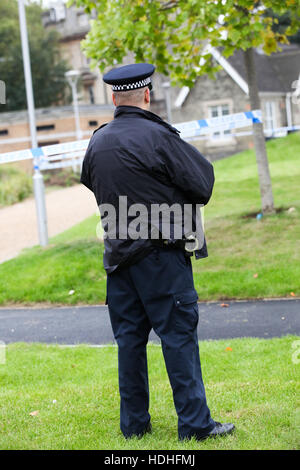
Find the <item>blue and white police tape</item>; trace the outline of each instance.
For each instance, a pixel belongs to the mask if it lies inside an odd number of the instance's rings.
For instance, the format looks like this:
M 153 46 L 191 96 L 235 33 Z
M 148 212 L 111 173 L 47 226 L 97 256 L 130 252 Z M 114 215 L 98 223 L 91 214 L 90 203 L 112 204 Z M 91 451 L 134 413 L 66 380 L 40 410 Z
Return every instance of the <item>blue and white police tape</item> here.
M 255 110 L 251 111 L 243 112 L 205 119 L 191 121 L 172 125 L 179 130 L 182 138 L 193 137 L 198 135 L 209 134 L 216 131 L 221 130 L 229 130 L 233 129 L 246 127 L 251 126 L 253 122 L 262 122 L 262 115 L 261 110 Z
M 50 170 L 54 169 L 70 167 L 70 166 L 75 167 L 79 166 L 81 167 L 83 160 L 84 155 L 81 157 L 77 156 L 79 157 L 69 159 L 67 160 L 51 162 L 43 161 L 39 166 L 40 171 L 46 170 Z
M 174 125 L 181 133 L 181 138 L 186 138 L 204 134 L 211 133 L 213 129 L 224 130 L 229 130 L 234 128 L 238 128 L 250 126 L 254 122 L 261 122 L 261 110 L 253 110 L 255 111 L 242 112 L 213 118 L 174 124 Z M 89 139 L 45 146 L 0 154 L 0 163 L 6 163 L 29 159 L 34 159 L 34 165 L 38 167 L 40 163 L 45 165 L 45 160 L 50 156 L 64 154 L 64 159 L 67 152 L 81 151 L 85 151 L 88 145 Z
M 88 146 L 89 139 L 84 140 L 69 142 L 11 152 L 0 154 L 0 164 L 8 163 L 28 159 L 33 159 L 34 167 L 41 170 L 59 168 L 73 165 L 69 160 L 75 158 L 82 159 Z M 209 134 L 213 135 L 214 132 L 250 127 L 253 122 L 261 122 L 261 110 L 252 111 L 239 113 L 213 118 L 176 124 L 172 125 L 176 128 L 181 131 L 181 137 L 186 140 L 200 140 L 209 138 Z M 272 129 L 264 129 L 266 137 L 279 137 L 284 135 L 289 131 L 293 131 L 300 130 L 300 126 L 289 126 Z M 244 136 L 252 134 L 252 130 L 227 134 L 225 138 Z
M 8 163 L 18 161 L 30 159 L 34 158 L 33 157 L 33 156 L 30 149 L 26 149 L 24 150 L 9 152 L 0 154 L 0 164 Z
M 68 142 L 60 144 L 51 145 L 11 152 L 0 154 L 0 164 L 14 162 L 22 160 L 33 159 L 35 167 L 39 167 L 43 162 L 44 164 L 53 156 L 57 156 L 56 160 L 64 158 L 73 158 L 75 154 L 81 157 L 86 150 L 90 139 L 86 139 L 80 141 Z M 70 153 L 68 156 L 68 152 Z
M 87 147 L 89 142 L 89 138 L 84 140 L 76 141 L 59 144 L 52 145 L 40 147 L 42 149 L 43 155 L 47 156 L 64 153 L 77 151 L 82 150 L 86 150 Z
M 236 132 L 232 132 L 224 134 L 217 133 L 219 134 L 214 135 L 214 133 L 224 130 L 221 128 L 219 129 L 214 129 L 211 133 L 211 135 L 207 134 L 184 137 L 184 141 L 185 140 L 189 142 L 193 141 L 208 140 L 216 142 L 222 142 L 222 146 L 226 144 L 226 142 L 231 143 L 233 138 L 240 137 L 244 137 L 254 135 L 252 130 Z M 287 126 L 285 127 L 276 128 L 270 129 L 264 129 L 265 138 L 275 138 L 284 137 L 290 132 L 295 132 L 300 130 L 300 126 Z

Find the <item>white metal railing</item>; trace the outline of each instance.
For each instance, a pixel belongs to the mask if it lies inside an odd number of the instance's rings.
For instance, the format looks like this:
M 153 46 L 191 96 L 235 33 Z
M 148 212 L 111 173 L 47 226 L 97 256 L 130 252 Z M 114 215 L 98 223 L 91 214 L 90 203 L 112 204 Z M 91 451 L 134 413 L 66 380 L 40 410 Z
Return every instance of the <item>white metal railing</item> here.
M 32 159 L 35 172 L 33 177 L 39 229 L 43 226 L 46 234 L 44 239 L 48 240 L 47 231 L 47 218 L 44 200 L 44 189 L 42 171 L 72 166 L 74 168 L 81 166 L 89 141 L 89 139 L 74 141 L 5 153 L 0 154 L 0 164 Z M 229 130 L 235 132 L 230 132 L 229 137 L 244 136 L 253 134 L 252 130 L 243 130 L 236 133 L 236 129 L 251 127 L 254 122 L 262 122 L 262 116 L 260 110 L 237 113 L 208 119 L 197 120 L 172 125 L 179 130 L 183 139 L 189 141 L 211 138 L 215 132 Z M 266 137 L 278 137 L 284 135 L 289 131 L 300 130 L 300 126 L 288 126 L 274 129 L 264 130 Z

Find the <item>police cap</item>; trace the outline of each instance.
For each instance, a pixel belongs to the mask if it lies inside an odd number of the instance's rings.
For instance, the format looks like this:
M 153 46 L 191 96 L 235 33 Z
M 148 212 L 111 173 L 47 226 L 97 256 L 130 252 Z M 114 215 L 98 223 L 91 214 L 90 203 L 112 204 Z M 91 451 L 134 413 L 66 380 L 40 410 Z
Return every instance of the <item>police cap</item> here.
M 112 91 L 127 91 L 144 87 L 148 86 L 152 90 L 151 76 L 154 72 L 155 68 L 152 64 L 144 63 L 140 63 L 136 64 L 132 64 L 119 67 L 111 70 L 102 77 L 105 83 L 112 85 Z

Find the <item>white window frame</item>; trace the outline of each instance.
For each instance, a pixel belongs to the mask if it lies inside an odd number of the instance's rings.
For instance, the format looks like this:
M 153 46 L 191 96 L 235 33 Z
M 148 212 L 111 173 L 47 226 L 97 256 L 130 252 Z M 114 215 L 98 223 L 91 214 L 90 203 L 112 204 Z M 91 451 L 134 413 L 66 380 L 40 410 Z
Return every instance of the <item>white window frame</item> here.
M 225 131 L 221 130 L 214 133 L 208 134 L 207 145 L 210 146 L 215 146 L 227 144 L 231 144 L 231 145 L 235 142 L 235 138 L 231 135 L 231 131 Z M 233 114 L 233 104 L 232 100 L 228 99 L 222 100 L 208 101 L 204 103 L 207 118 L 212 118 L 212 108 L 217 106 L 218 112 L 218 116 L 222 116 L 222 106 L 228 106 L 228 114 Z M 218 133 L 219 135 L 217 136 L 216 133 Z
M 277 128 L 277 110 L 276 101 L 272 100 L 266 100 L 264 103 L 264 123 L 266 132 L 271 132 L 272 134 L 273 130 Z

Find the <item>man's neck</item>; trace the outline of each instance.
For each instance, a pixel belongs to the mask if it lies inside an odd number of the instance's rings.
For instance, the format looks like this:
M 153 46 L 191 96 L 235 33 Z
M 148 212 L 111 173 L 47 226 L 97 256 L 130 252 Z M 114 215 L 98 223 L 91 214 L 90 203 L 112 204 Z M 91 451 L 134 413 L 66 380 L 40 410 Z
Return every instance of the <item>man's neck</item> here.
M 142 109 L 146 111 L 150 111 L 150 105 L 146 103 L 147 104 L 141 104 L 135 103 L 135 104 L 131 102 L 129 103 L 123 103 L 120 105 L 117 106 L 126 106 L 137 107 Z

